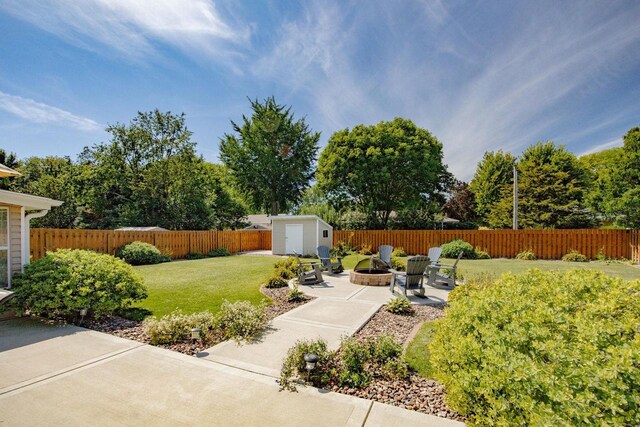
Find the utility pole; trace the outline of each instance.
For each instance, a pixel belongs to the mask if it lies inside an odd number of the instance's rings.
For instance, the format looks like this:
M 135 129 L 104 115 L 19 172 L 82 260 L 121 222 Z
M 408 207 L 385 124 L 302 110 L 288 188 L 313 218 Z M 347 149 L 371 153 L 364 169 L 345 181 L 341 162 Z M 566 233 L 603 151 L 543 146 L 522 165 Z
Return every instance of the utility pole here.
M 513 171 L 513 179 L 514 183 L 513 192 L 513 229 L 516 230 L 518 229 L 518 174 L 516 166 L 514 164 Z

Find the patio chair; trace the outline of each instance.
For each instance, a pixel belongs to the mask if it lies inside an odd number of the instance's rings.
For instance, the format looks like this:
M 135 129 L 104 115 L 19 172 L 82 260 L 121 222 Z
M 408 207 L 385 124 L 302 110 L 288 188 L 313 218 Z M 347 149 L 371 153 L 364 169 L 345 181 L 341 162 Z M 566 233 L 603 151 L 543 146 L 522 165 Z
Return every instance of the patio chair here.
M 393 295 L 396 286 L 402 287 L 405 298 L 407 297 L 407 290 L 413 290 L 416 295 L 424 296 L 424 289 L 423 284 L 424 276 L 424 272 L 430 262 L 429 256 L 418 255 L 413 257 L 408 258 L 406 271 L 402 272 L 394 270 L 390 270 L 392 274 L 392 278 L 390 286 L 390 290 Z
M 442 248 L 440 247 L 431 247 L 428 252 L 428 256 L 430 259 L 430 266 L 434 266 L 438 265 L 440 261 L 439 260 L 441 256 L 442 252 Z
M 294 255 L 298 261 L 297 272 L 298 283 L 301 285 L 311 285 L 318 284 L 324 282 L 322 274 L 321 264 L 317 262 L 305 262 L 301 261 L 299 254 L 294 252 Z
M 317 253 L 321 263 L 324 270 L 328 271 L 329 274 L 334 274 L 343 272 L 344 268 L 341 261 L 343 258 L 339 257 L 332 258 L 330 254 L 330 249 L 326 246 L 318 246 L 317 249 Z
M 427 285 L 430 286 L 441 284 L 446 286 L 455 287 L 456 285 L 456 281 L 457 265 L 463 254 L 462 252 L 461 252 L 453 265 L 430 265 L 425 273 L 427 277 Z
M 391 258 L 394 247 L 389 245 L 381 245 L 378 249 L 378 258 L 386 264 L 388 268 L 392 268 L 391 262 Z

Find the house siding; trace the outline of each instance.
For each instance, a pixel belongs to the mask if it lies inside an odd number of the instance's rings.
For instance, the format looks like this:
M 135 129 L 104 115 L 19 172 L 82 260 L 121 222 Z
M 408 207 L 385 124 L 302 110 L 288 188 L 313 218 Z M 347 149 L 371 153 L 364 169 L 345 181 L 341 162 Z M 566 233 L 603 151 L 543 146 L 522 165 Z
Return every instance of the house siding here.
M 8 208 L 9 222 L 9 245 L 10 267 L 11 276 L 22 271 L 22 247 L 21 234 L 22 220 L 21 207 L 12 205 L 0 204 L 0 207 Z

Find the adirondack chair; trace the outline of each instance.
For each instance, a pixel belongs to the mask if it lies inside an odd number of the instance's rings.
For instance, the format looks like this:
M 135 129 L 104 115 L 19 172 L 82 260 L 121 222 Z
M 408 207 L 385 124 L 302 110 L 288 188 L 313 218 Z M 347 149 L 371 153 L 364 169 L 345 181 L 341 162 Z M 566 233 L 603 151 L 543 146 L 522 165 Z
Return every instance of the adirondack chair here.
M 330 249 L 326 246 L 318 246 L 317 249 L 317 253 L 321 263 L 323 269 L 329 272 L 329 274 L 334 274 L 343 272 L 344 268 L 341 261 L 341 257 L 332 258 L 330 254 Z
M 440 261 L 439 260 L 441 256 L 442 252 L 442 248 L 440 247 L 431 247 L 428 252 L 428 256 L 430 260 L 430 266 L 434 266 L 438 265 Z
M 453 265 L 443 265 L 439 264 L 435 265 L 430 265 L 425 273 L 427 277 L 427 285 L 431 286 L 440 284 L 452 287 L 456 287 L 456 281 L 457 265 L 463 254 L 462 252 L 461 252 Z
M 390 290 L 393 295 L 396 286 L 402 288 L 405 299 L 407 296 L 407 290 L 413 290 L 415 294 L 424 296 L 424 289 L 423 285 L 425 269 L 429 266 L 430 260 L 428 256 L 420 255 L 408 258 L 406 272 L 391 270 L 392 274 L 392 278 L 390 286 Z
M 391 262 L 391 258 L 394 247 L 389 245 L 381 245 L 378 249 L 378 258 L 386 264 L 388 268 L 392 268 Z
M 311 285 L 318 284 L 324 282 L 322 271 L 321 264 L 317 262 L 305 262 L 301 261 L 299 254 L 294 252 L 294 256 L 295 256 L 298 262 L 297 271 L 298 283 L 301 285 Z

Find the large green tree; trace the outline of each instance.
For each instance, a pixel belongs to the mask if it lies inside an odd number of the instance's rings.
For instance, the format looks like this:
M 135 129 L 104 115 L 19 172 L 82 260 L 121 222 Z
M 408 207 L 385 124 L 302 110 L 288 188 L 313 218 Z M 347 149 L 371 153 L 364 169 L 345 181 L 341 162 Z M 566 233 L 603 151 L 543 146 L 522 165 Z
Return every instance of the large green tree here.
M 486 152 L 481 160 L 478 164 L 475 174 L 469 186 L 475 197 L 475 209 L 481 223 L 492 226 L 503 223 L 505 219 L 495 217 L 500 216 L 500 212 L 492 212 L 496 205 L 511 189 L 513 185 L 513 168 L 516 163 L 516 157 L 508 153 L 498 151 L 496 152 Z
M 80 187 L 80 182 L 77 168 L 70 158 L 49 156 L 50 157 L 32 157 L 13 165 L 22 175 L 11 179 L 10 189 L 19 192 L 56 199 L 64 202 L 62 206 L 52 208 L 50 212 L 44 217 L 35 219 L 31 223 L 33 227 L 66 228 L 76 227 L 79 210 L 78 202 Z
M 215 203 L 221 203 L 221 187 L 216 187 L 219 180 L 216 175 L 195 152 L 195 143 L 191 139 L 192 134 L 186 127 L 184 115 L 177 115 L 155 111 L 140 113 L 127 125 L 118 124 L 107 127 L 112 136 L 110 142 L 85 149 L 80 158 L 80 165 L 85 184 L 84 199 L 85 208 L 83 217 L 84 227 L 111 228 L 122 226 L 159 226 L 170 229 L 207 229 L 233 225 L 233 218 L 227 218 L 228 211 L 218 218 Z M 241 218 L 244 214 L 240 209 L 231 214 Z
M 622 175 L 622 166 L 624 163 L 625 154 L 622 147 L 614 148 L 582 156 L 579 159 L 580 163 L 586 168 L 590 176 L 591 183 L 585 196 L 585 201 L 590 210 L 603 221 L 607 223 L 613 222 L 616 218 L 616 212 L 615 205 L 617 200 L 625 190 L 620 187 L 619 179 Z
M 615 175 L 614 181 L 617 192 L 613 194 L 613 199 L 610 205 L 610 210 L 615 214 L 617 223 L 626 227 L 640 229 L 640 127 L 636 127 L 629 130 L 625 135 L 623 139 L 623 159 L 621 167 Z M 620 197 L 615 197 L 618 193 Z
M 430 204 L 434 199 L 442 197 L 442 193 L 449 179 L 449 175 L 443 162 L 442 144 L 428 131 L 417 127 L 411 120 L 397 118 L 392 121 L 382 122 L 372 126 L 361 125 L 334 133 L 319 158 L 317 180 L 319 187 L 327 196 L 334 206 L 339 209 L 345 207 L 353 209 L 366 215 L 368 228 L 388 228 L 391 212 L 411 209 L 421 209 Z
M 251 101 L 252 117 L 243 116 L 242 123 L 231 122 L 235 134 L 225 134 L 220 143 L 220 159 L 229 169 L 240 188 L 246 195 L 252 207 L 274 215 L 287 210 L 300 202 L 303 193 L 313 176 L 313 168 L 318 149 L 319 133 L 311 131 L 303 118 L 296 121 L 290 107 L 277 104 L 274 98 L 270 97 L 263 102 L 257 100 Z
M 533 145 L 524 151 L 518 164 L 519 228 L 580 228 L 591 227 L 594 223 L 593 216 L 586 206 L 585 195 L 590 183 L 588 172 L 575 156 L 563 146 L 558 146 L 550 141 Z M 508 229 L 512 224 L 512 193 L 504 190 L 502 198 L 492 210 L 494 226 Z

